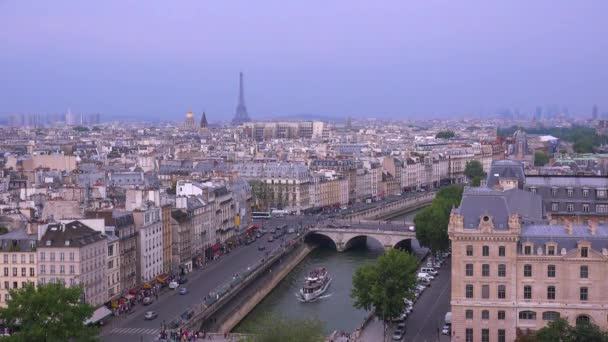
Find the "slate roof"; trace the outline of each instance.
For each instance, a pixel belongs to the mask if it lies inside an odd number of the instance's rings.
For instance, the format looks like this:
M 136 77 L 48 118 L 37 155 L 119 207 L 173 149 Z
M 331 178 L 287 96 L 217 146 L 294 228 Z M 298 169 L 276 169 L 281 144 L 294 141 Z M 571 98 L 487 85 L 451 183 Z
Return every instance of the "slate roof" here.
M 601 252 L 603 248 L 608 248 L 608 225 L 598 225 L 596 229 L 595 235 L 591 234 L 590 226 L 580 226 L 574 225 L 572 228 L 572 234 L 569 234 L 565 225 L 552 225 L 534 224 L 530 225 L 522 226 L 522 230 L 520 236 L 520 243 L 532 242 L 535 247 L 543 247 L 549 242 L 553 242 L 557 243 L 557 253 L 559 254 L 562 248 L 569 250 L 576 249 L 579 241 L 585 240 L 591 242 L 591 249 Z
M 491 166 L 490 171 L 487 176 L 487 186 L 492 188 L 499 183 L 499 178 L 513 178 L 518 179 L 519 184 L 519 188 L 523 188 L 523 184 L 527 181 L 524 171 L 523 165 L 521 162 L 512 160 L 500 160 L 496 161 L 493 161 Z
M 73 221 L 66 224 L 57 223 L 55 224 L 49 224 L 45 233 L 39 241 L 39 247 L 56 247 L 61 248 L 70 247 L 79 248 L 105 239 L 102 233 L 93 229 L 79 221 Z
M 543 211 L 542 200 L 540 196 L 529 192 L 518 189 L 513 189 L 506 191 L 500 191 L 482 187 L 476 188 L 466 187 L 460 205 L 460 207 L 454 210 L 463 216 L 464 224 L 464 229 L 476 229 L 482 216 L 488 215 L 493 217 L 493 222 L 496 229 L 508 229 L 508 218 L 511 213 L 517 213 L 521 218 L 523 222 L 539 222 L 543 221 Z
M 582 188 L 580 187 L 599 188 L 608 189 L 608 177 L 602 176 L 567 176 L 569 175 L 559 176 L 552 175 L 550 176 L 526 176 L 526 187 L 575 187 Z

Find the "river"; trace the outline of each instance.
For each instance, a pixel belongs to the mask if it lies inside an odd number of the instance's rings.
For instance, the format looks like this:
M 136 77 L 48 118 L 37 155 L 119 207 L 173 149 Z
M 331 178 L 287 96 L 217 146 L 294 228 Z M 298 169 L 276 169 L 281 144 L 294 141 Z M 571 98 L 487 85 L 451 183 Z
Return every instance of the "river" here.
M 352 276 L 357 268 L 367 262 L 373 262 L 383 251 L 381 246 L 377 241 L 369 239 L 366 245 L 355 247 L 341 253 L 326 247 L 317 248 L 286 277 L 233 331 L 240 332 L 247 332 L 260 318 L 270 314 L 275 316 L 297 320 L 316 318 L 323 322 L 327 334 L 335 330 L 343 330 L 351 333 L 360 326 L 366 315 L 365 311 L 353 307 L 353 301 L 350 295 L 352 284 Z M 326 294 L 315 302 L 305 303 L 300 302 L 296 296 L 307 273 L 317 267 L 326 267 L 332 277 L 332 282 Z M 415 211 L 393 219 L 395 221 L 413 221 L 413 217 L 417 211 Z M 418 252 L 419 248 L 417 241 L 412 241 L 412 247 Z

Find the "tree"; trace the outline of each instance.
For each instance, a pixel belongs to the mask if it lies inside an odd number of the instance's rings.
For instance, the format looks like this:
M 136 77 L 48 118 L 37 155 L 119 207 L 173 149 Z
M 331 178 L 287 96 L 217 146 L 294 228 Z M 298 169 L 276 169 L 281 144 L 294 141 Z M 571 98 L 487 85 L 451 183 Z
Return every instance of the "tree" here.
M 449 239 L 447 229 L 448 228 L 450 213 L 453 206 L 458 206 L 462 197 L 463 186 L 452 185 L 447 187 L 442 188 L 437 194 L 431 205 L 422 210 L 415 216 L 414 221 L 416 228 L 416 237 L 421 245 L 428 247 L 433 251 L 437 251 L 446 250 L 449 246 Z
M 445 130 L 447 131 L 441 131 L 437 133 L 435 137 L 437 138 L 446 139 L 450 139 L 455 137 L 455 133 L 454 132 L 450 130 Z
M 89 130 L 89 128 L 82 126 L 78 126 L 73 128 L 75 131 L 82 132 L 88 132 Z
M 3 235 L 9 232 L 9 229 L 5 226 L 4 225 L 0 225 L 0 235 Z
M 537 166 L 543 166 L 547 164 L 549 162 L 549 158 L 545 152 L 541 151 L 536 151 L 534 155 L 534 165 Z
M 403 299 L 411 297 L 410 289 L 415 284 L 416 280 L 417 259 L 409 253 L 395 249 L 391 249 L 377 259 L 376 263 L 364 265 L 358 268 L 353 276 L 353 287 L 351 291 L 351 296 L 354 300 L 354 306 L 368 311 L 373 310 L 375 315 L 382 318 L 385 323 L 387 319 L 399 316 L 403 312 L 405 304 Z
M 544 327 L 537 331 L 534 335 L 535 340 L 542 341 L 546 341 L 565 342 L 568 337 L 572 334 L 572 330 L 568 323 L 567 319 L 559 318 L 550 322 Z
M 35 287 L 32 283 L 22 288 L 10 290 L 10 298 L 5 309 L 0 309 L 0 318 L 4 320 L 8 326 L 14 326 L 19 322 L 18 332 L 5 340 L 10 341 L 46 341 L 50 342 L 69 341 L 97 341 L 98 328 L 84 325 L 85 320 L 91 317 L 94 310 L 92 306 L 81 302 L 82 288 L 76 287 L 69 288 L 60 283 L 51 283 Z
M 472 160 L 468 162 L 467 161 L 465 168 L 464 173 L 470 180 L 474 180 L 476 177 L 480 180 L 486 176 L 486 173 L 484 172 L 482 164 L 478 161 L 476 160 Z M 479 183 L 478 185 L 475 186 L 479 186 Z
M 274 315 L 268 315 L 262 317 L 251 324 L 249 328 L 245 327 L 244 331 L 252 335 L 243 340 L 247 342 L 301 342 L 323 342 L 325 339 L 324 327 L 322 322 L 316 319 L 296 320 L 289 320 L 282 317 L 278 317 Z
M 600 329 L 597 325 L 590 323 L 577 324 L 575 327 L 570 326 L 568 321 L 564 318 L 558 318 L 548 323 L 548 324 L 544 327 L 534 332 L 529 330 L 525 331 L 518 330 L 516 342 L 586 342 L 590 341 L 597 342 L 608 342 L 608 334 Z

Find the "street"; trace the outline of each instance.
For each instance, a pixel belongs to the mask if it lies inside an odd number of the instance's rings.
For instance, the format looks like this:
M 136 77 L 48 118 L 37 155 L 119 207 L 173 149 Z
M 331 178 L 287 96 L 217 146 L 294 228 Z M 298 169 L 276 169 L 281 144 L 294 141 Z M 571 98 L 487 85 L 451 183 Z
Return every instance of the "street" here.
M 103 341 L 154 341 L 160 331 L 162 322 L 168 323 L 182 313 L 190 306 L 199 305 L 205 296 L 219 286 L 231 280 L 234 275 L 262 258 L 268 250 L 278 248 L 282 241 L 276 240 L 271 243 L 267 242 L 268 234 L 249 245 L 242 245 L 217 260 L 206 265 L 205 269 L 192 271 L 188 276 L 189 281 L 184 285 L 190 292 L 185 295 L 179 295 L 177 291 L 171 291 L 160 296 L 158 300 L 148 306 L 136 305 L 131 314 L 114 317 L 103 327 L 101 337 Z M 275 218 L 267 220 L 256 220 L 255 223 L 268 229 L 284 224 L 299 228 L 300 221 L 306 217 L 289 216 L 281 218 Z M 159 313 L 156 319 L 148 321 L 143 318 L 145 311 L 155 311 Z M 266 246 L 266 251 L 258 251 L 260 245 Z M 309 224 L 314 218 L 310 217 L 305 224 Z M 284 238 L 289 239 L 292 235 L 287 234 Z
M 441 329 L 444 323 L 445 314 L 450 310 L 450 297 L 451 285 L 450 283 L 451 257 L 446 262 L 439 270 L 439 274 L 432 282 L 430 287 L 426 289 L 414 305 L 414 310 L 408 317 L 405 322 L 406 326 L 406 332 L 402 341 L 415 342 L 450 342 L 449 336 L 441 335 Z M 366 342 L 375 342 L 382 341 L 383 333 L 383 325 L 381 320 L 373 319 L 365 328 L 361 336 L 361 341 Z M 392 341 L 392 336 L 395 326 L 391 324 L 386 333 L 386 341 Z

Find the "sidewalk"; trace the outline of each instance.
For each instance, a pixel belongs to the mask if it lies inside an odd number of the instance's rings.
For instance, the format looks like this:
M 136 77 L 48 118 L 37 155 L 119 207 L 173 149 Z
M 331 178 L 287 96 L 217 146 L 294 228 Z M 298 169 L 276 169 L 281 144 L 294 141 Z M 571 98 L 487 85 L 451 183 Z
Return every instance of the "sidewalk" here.
M 361 334 L 357 342 L 378 342 L 382 341 L 383 337 L 383 324 L 381 320 L 376 317 L 374 317 L 365 327 L 361 332 Z M 390 337 L 387 333 L 387 338 L 391 338 Z

